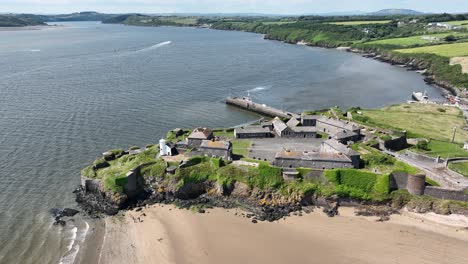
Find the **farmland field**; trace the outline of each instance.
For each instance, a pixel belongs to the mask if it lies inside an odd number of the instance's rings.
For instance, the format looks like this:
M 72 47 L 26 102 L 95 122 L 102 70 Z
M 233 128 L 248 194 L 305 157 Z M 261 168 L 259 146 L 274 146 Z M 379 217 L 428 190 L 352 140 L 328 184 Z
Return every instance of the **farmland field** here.
M 458 20 L 460 21 L 455 21 L 445 22 L 451 25 L 460 26 L 465 27 L 463 28 L 468 28 L 468 20 Z
M 329 24 L 340 25 L 356 25 L 373 24 L 386 24 L 391 22 L 393 20 L 378 20 L 376 21 L 353 21 L 335 22 L 329 22 Z
M 395 51 L 403 53 L 430 53 L 446 57 L 453 57 L 468 56 L 468 42 L 463 43 L 448 44 L 432 46 L 407 49 L 401 49 L 395 50 Z
M 415 136 L 436 139 L 446 141 L 451 141 L 453 134 L 453 128 L 458 127 L 455 139 L 455 142 L 462 143 L 468 140 L 468 131 L 462 130 L 466 123 L 460 110 L 454 107 L 446 107 L 438 105 L 426 104 L 404 104 L 402 105 L 392 106 L 376 110 L 362 110 L 362 116 L 356 116 L 355 120 L 361 119 L 367 119 L 364 123 L 374 126 L 393 129 L 407 130 L 410 136 Z
M 447 36 L 452 35 L 456 37 L 468 37 L 468 33 L 443 33 L 439 34 L 423 35 L 402 38 L 398 38 L 386 39 L 368 42 L 366 42 L 366 44 L 389 45 L 395 45 L 405 47 L 415 45 L 420 45 L 432 43 L 444 43 L 444 42 L 443 38 Z M 436 41 L 434 41 L 423 39 L 423 37 L 435 37 L 441 39 L 440 41 L 434 40 Z
M 273 21 L 269 22 L 262 22 L 263 24 L 268 25 L 281 25 L 293 23 L 295 23 L 298 21 Z

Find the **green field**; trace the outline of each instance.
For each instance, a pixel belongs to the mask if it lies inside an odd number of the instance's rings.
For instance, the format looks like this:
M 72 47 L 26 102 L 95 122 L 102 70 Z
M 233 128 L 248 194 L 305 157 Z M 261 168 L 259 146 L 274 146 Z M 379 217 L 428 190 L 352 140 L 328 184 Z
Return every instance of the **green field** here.
M 189 17 L 179 17 L 175 16 L 177 17 L 162 17 L 158 18 L 162 21 L 165 21 L 179 24 L 186 25 L 194 25 L 198 23 L 198 19 Z
M 356 121 L 373 126 L 391 129 L 402 130 L 407 130 L 409 135 L 415 137 L 420 137 L 436 139 L 446 141 L 451 141 L 453 134 L 453 128 L 458 127 L 457 133 L 455 138 L 455 142 L 462 143 L 468 140 L 468 131 L 462 130 L 466 123 L 460 110 L 454 107 L 450 107 L 428 104 L 402 104 L 375 110 L 362 110 L 362 115 L 354 114 L 353 116 Z
M 298 21 L 272 21 L 270 22 L 262 22 L 263 24 L 268 25 L 281 25 L 295 23 Z
M 449 24 L 451 25 L 460 26 L 462 26 L 464 28 L 468 28 L 468 20 L 458 20 L 460 21 L 456 21 L 444 22 Z
M 248 151 L 251 146 L 252 142 L 248 140 L 233 140 L 231 141 L 232 145 L 232 153 L 235 155 L 246 157 L 248 156 Z
M 450 163 L 449 166 L 450 169 L 459 173 L 466 177 L 468 177 L 468 162 L 465 162 L 461 163 Z
M 426 35 L 408 37 L 402 38 L 398 38 L 386 39 L 368 42 L 366 42 L 366 44 L 377 45 L 393 45 L 405 47 L 416 45 L 422 45 L 432 43 L 442 43 L 446 42 L 443 39 L 447 36 L 452 35 L 456 37 L 468 37 L 468 33 L 463 33 L 457 32 L 459 33 L 446 33 Z M 441 39 L 440 41 L 434 41 L 423 39 L 423 37 L 436 37 Z
M 428 145 L 428 150 L 419 150 L 415 148 L 414 150 L 417 152 L 425 154 L 431 156 L 435 157 L 439 156 L 442 158 L 466 157 L 468 157 L 468 151 L 464 150 L 462 145 L 460 144 L 456 144 L 444 141 L 431 140 Z
M 468 56 L 468 41 L 463 43 L 448 44 L 440 45 L 423 47 L 407 49 L 401 49 L 395 50 L 396 52 L 405 53 L 430 53 L 446 57 Z
M 341 25 L 357 25 L 374 24 L 386 24 L 391 22 L 393 20 L 377 20 L 375 21 L 352 21 L 334 22 L 328 22 L 328 24 Z

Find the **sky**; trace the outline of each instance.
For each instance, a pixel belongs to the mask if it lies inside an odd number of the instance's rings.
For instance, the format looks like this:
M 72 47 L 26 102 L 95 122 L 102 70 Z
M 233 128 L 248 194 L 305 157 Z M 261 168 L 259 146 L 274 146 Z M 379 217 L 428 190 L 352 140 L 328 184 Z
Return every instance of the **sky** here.
M 322 13 L 356 11 L 363 11 L 367 12 L 390 8 L 402 8 L 434 13 L 449 12 L 453 13 L 468 12 L 468 0 L 351 0 L 0 0 L 0 13 L 42 13 L 46 14 L 61 13 L 69 13 L 81 11 L 96 11 L 106 13 L 127 13 L 131 12 L 148 13 L 253 13 L 276 14 L 299 14 Z

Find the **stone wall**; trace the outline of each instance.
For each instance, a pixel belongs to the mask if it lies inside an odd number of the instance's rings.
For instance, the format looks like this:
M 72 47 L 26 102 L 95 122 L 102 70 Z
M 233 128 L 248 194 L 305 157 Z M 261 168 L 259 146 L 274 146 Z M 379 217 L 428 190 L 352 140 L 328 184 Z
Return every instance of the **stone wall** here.
M 390 190 L 406 189 L 407 186 L 408 174 L 404 172 L 395 172 L 391 174 L 390 175 L 389 182 L 389 186 Z
M 439 187 L 427 186 L 425 190 L 425 195 L 427 195 L 442 199 L 453 200 L 463 201 L 468 202 L 468 194 L 465 194 L 464 191 L 460 190 L 455 190 L 440 188 Z
M 413 159 L 417 159 L 422 161 L 438 163 L 439 161 L 439 159 L 425 155 L 417 153 L 410 151 L 406 151 L 405 154 L 405 156 L 407 156 Z
M 220 157 L 225 160 L 231 160 L 231 151 L 221 149 L 207 148 L 196 148 L 190 152 L 190 156 L 195 156 Z
M 347 161 L 325 160 L 312 160 L 292 159 L 276 158 L 273 164 L 279 167 L 290 168 L 297 168 L 301 167 L 308 168 L 328 169 L 349 168 L 354 168 L 354 167 L 351 161 Z
M 81 177 L 81 184 L 86 192 L 96 193 L 101 192 L 102 186 L 101 180 L 96 179 L 92 179 L 82 176 Z
M 399 151 L 406 148 L 408 146 L 407 142 L 406 135 L 404 135 L 402 136 L 394 139 L 383 141 L 382 143 L 382 147 L 384 147 L 380 149 L 387 149 L 395 151 Z

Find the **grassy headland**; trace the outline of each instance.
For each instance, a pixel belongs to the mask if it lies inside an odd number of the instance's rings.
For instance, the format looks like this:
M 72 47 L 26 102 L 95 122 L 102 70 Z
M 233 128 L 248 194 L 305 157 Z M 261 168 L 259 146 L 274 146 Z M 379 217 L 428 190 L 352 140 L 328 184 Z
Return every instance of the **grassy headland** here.
M 407 130 L 409 137 L 423 137 L 429 139 L 434 139 L 444 141 L 451 141 L 453 136 L 453 129 L 457 126 L 457 132 L 455 138 L 455 142 L 462 143 L 468 139 L 468 132 L 462 129 L 466 126 L 466 122 L 461 111 L 457 108 L 430 104 L 401 104 L 374 110 L 359 110 L 360 114 L 354 112 L 353 116 L 354 120 L 363 124 L 382 128 L 398 130 L 398 131 Z

